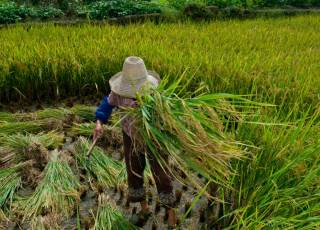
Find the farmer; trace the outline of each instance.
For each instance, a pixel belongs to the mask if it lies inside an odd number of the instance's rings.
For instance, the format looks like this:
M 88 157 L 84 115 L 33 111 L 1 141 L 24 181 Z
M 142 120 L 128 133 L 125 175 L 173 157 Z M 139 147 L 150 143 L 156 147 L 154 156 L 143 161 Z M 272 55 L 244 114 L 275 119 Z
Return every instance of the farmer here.
M 155 180 L 158 193 L 161 204 L 165 206 L 167 211 L 169 229 L 173 229 L 176 224 L 176 218 L 174 209 L 175 197 L 173 193 L 172 179 L 165 168 L 161 166 L 153 155 L 148 151 L 138 133 L 138 128 L 133 118 L 129 116 L 124 116 L 122 120 L 124 151 L 128 180 L 128 202 L 140 202 L 141 206 L 141 211 L 139 214 L 139 222 L 145 223 L 150 214 L 145 192 L 143 174 L 146 164 L 146 160 L 145 156 L 147 156 L 150 163 L 153 176 Z M 125 59 L 122 71 L 113 76 L 109 81 L 111 92 L 108 97 L 105 97 L 96 111 L 96 127 L 94 131 L 94 139 L 101 137 L 103 133 L 103 124 L 107 122 L 114 108 L 129 107 L 134 107 L 138 106 L 135 99 L 137 92 L 145 91 L 149 88 L 158 86 L 160 79 L 158 74 L 146 69 L 144 62 L 141 58 L 132 56 Z

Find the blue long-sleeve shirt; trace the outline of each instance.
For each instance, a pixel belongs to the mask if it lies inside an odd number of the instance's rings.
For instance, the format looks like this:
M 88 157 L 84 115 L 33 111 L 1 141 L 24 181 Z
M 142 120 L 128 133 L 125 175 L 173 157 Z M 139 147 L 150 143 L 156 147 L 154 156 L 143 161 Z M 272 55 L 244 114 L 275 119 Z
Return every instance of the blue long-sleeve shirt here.
M 100 105 L 97 109 L 95 114 L 96 118 L 96 120 L 100 120 L 101 122 L 106 123 L 108 120 L 115 106 L 113 106 L 109 104 L 109 100 L 107 96 L 105 96 L 101 102 Z

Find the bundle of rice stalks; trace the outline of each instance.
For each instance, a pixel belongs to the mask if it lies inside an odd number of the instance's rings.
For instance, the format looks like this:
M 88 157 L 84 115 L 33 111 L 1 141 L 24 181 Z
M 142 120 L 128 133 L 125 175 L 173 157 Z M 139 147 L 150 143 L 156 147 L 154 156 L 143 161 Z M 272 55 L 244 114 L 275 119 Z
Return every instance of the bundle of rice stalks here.
M 16 120 L 13 114 L 5 112 L 0 112 L 0 123 L 8 122 L 12 122 L 16 121 Z
M 95 222 L 94 229 L 101 230 L 133 230 L 138 229 L 138 228 L 129 222 L 120 211 L 113 206 L 105 195 L 104 196 L 103 194 L 99 196 L 99 204 L 97 214 L 95 220 Z
M 90 106 L 80 105 L 76 105 L 70 109 L 71 112 L 81 119 L 81 121 L 94 121 L 95 117 L 95 115 L 96 107 Z
M 103 135 L 99 140 L 99 142 L 105 143 L 106 146 L 110 145 L 111 146 L 118 146 L 122 145 L 123 142 L 122 137 L 122 133 L 121 128 L 117 127 L 113 127 L 105 125 L 104 126 L 104 130 Z M 70 132 L 71 135 L 88 137 L 92 137 L 96 124 L 94 123 L 83 123 L 81 124 L 75 124 L 71 127 Z
M 2 208 L 6 203 L 8 201 L 12 202 L 13 196 L 17 189 L 21 187 L 22 183 L 21 178 L 21 171 L 23 167 L 25 167 L 28 162 L 20 164 L 19 164 L 13 167 L 8 168 L 0 169 L 0 208 Z
M 40 121 L 26 121 L 22 122 L 4 122 L 0 123 L 0 136 L 4 136 L 13 134 L 18 133 L 34 133 L 41 132 L 43 129 L 44 122 Z
M 227 94 L 200 94 L 201 88 L 191 93 L 184 92 L 191 80 L 184 80 L 183 76 L 173 83 L 169 83 L 168 79 L 164 79 L 158 88 L 138 96 L 139 107 L 135 109 L 128 109 L 129 115 L 134 116 L 137 120 L 137 124 L 140 128 L 139 133 L 146 144 L 162 165 L 166 164 L 163 154 L 167 154 L 182 171 L 191 179 L 190 169 L 200 174 L 206 178 L 220 184 L 226 184 L 226 179 L 232 172 L 230 161 L 233 159 L 240 159 L 244 157 L 244 153 L 233 139 L 224 132 L 224 128 L 218 112 L 224 111 L 230 114 L 240 114 L 236 111 L 232 111 L 229 106 L 227 107 L 223 106 L 226 101 L 232 102 L 235 108 L 238 105 L 245 107 L 255 106 L 253 103 L 241 97 Z M 183 80 L 186 84 L 179 85 Z
M 91 155 L 89 159 L 87 157 L 87 153 L 90 147 L 90 143 L 84 138 L 80 138 L 79 142 L 76 145 L 75 149 L 76 153 L 75 153 L 77 161 L 81 168 L 85 169 L 92 178 L 96 178 L 97 182 L 103 186 L 110 187 L 116 187 L 121 185 L 125 181 L 123 174 L 125 173 L 123 172 L 124 164 L 123 163 L 115 160 L 113 160 L 111 156 L 106 155 L 102 149 L 97 147 L 94 148 Z
M 37 111 L 28 115 L 32 120 L 37 120 L 50 119 L 54 119 L 61 120 L 65 119 L 66 116 L 70 115 L 70 111 L 66 110 L 68 109 L 60 108 L 45 108 L 47 109 Z
M 28 147 L 29 146 L 33 143 L 38 143 L 42 145 L 46 148 L 49 149 L 54 149 L 59 148 L 62 144 L 64 139 L 63 135 L 60 134 L 54 131 L 53 131 L 46 133 L 30 134 L 26 134 L 24 135 L 19 133 L 19 134 L 10 135 L 8 136 L 4 136 L 0 138 L 0 143 L 5 147 L 9 148 L 18 153 L 19 152 L 25 152 Z
M 14 156 L 14 162 L 18 163 L 23 160 L 36 160 L 37 163 L 42 164 L 46 164 L 47 162 L 48 153 L 47 149 L 55 149 L 61 146 L 63 142 L 63 136 L 57 132 L 51 131 L 53 132 L 34 134 L 27 134 L 25 135 L 21 134 L 17 134 L 6 136 L 0 137 L 0 143 L 2 144 L 3 148 L 7 150 L 7 152 L 15 153 Z M 9 154 L 1 158 L 0 162 L 6 162 L 8 157 L 13 155 Z
M 67 163 L 59 158 L 59 152 L 53 152 L 51 158 L 43 172 L 44 176 L 40 183 L 31 197 L 23 199 L 19 202 L 20 209 L 18 210 L 22 211 L 23 219 L 27 219 L 36 217 L 40 214 L 47 213 L 58 214 L 62 216 L 70 216 L 74 209 L 76 203 L 79 199 L 79 194 L 80 184 L 78 179 L 73 173 L 71 169 Z

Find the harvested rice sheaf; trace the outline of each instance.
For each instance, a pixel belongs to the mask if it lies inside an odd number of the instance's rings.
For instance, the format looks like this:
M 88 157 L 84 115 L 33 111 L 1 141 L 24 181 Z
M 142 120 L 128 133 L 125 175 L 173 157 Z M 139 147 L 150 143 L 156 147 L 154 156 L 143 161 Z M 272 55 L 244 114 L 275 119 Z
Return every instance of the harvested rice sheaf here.
M 59 158 L 59 154 L 56 152 L 51 153 L 51 158 L 43 172 L 44 175 L 43 178 L 33 194 L 28 198 L 22 198 L 19 203 L 20 208 L 19 209 L 23 215 L 23 219 L 32 219 L 40 214 L 47 213 L 58 214 L 62 216 L 66 217 L 70 216 L 73 212 L 76 203 L 79 199 L 79 194 L 80 184 L 78 178 L 76 177 L 67 163 Z
M 226 178 L 233 173 L 230 163 L 232 159 L 240 159 L 244 157 L 244 153 L 239 146 L 228 134 L 224 132 L 223 122 L 220 118 L 219 113 L 223 112 L 225 102 L 229 101 L 236 105 L 249 106 L 251 102 L 241 97 L 227 94 L 185 94 L 184 90 L 191 80 L 184 81 L 183 76 L 173 83 L 169 83 L 168 79 L 164 79 L 158 88 L 153 90 L 149 93 L 138 96 L 139 107 L 135 109 L 128 109 L 128 112 L 137 119 L 140 135 L 151 151 L 162 165 L 166 164 L 159 150 L 164 153 L 168 154 L 175 164 L 186 173 L 189 170 L 195 171 L 210 180 L 215 181 L 220 184 L 226 184 Z M 225 112 L 239 116 L 239 112 L 230 110 L 231 107 L 226 107 Z M 187 83 L 181 84 L 182 80 Z
M 0 136 L 13 135 L 11 134 L 20 133 L 37 133 L 42 131 L 44 123 L 42 122 L 29 121 L 26 121 L 22 122 L 4 122 L 0 123 Z
M 79 142 L 76 144 L 75 153 L 77 161 L 81 168 L 85 169 L 91 177 L 96 178 L 97 182 L 102 185 L 108 187 L 116 187 L 120 185 L 124 182 L 125 178 L 124 174 L 124 165 L 122 162 L 112 159 L 112 157 L 105 154 L 101 148 L 97 147 L 94 148 L 90 157 L 88 159 L 87 155 L 86 155 L 90 147 L 90 142 L 84 138 L 80 138 Z
M 0 154 L 0 163 L 4 164 L 10 160 L 13 163 L 18 163 L 24 160 L 35 160 L 35 163 L 38 164 L 41 170 L 46 164 L 48 160 L 48 149 L 54 149 L 59 148 L 62 144 L 64 139 L 62 135 L 56 132 L 51 131 L 47 133 L 31 134 L 17 134 L 5 136 L 0 137 L 0 142 L 2 146 L 2 150 L 3 154 Z M 4 155 L 6 151 L 8 155 Z M 7 158 L 12 157 L 9 159 Z
M 112 205 L 106 196 L 102 194 L 102 195 L 99 196 L 99 204 L 97 214 L 95 219 L 95 223 L 94 228 L 97 230 L 133 230 L 138 229 L 138 228 L 129 222 L 119 210 Z
M 95 117 L 95 114 L 96 108 L 93 106 L 77 105 L 73 107 L 69 110 L 82 121 L 94 121 Z
M 118 146 L 122 145 L 123 142 L 121 129 L 118 127 L 113 127 L 105 125 L 104 126 L 103 136 L 99 139 L 99 142 L 104 144 L 106 146 Z M 96 124 L 92 122 L 91 123 L 87 123 L 75 124 L 70 128 L 70 133 L 71 135 L 88 137 L 92 137 Z

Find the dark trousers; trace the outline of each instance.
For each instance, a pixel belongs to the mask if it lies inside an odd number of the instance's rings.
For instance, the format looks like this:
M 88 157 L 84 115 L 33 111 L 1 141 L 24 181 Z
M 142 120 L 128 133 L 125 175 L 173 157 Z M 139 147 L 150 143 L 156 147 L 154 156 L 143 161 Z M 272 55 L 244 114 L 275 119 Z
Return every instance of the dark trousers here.
M 145 200 L 144 178 L 143 174 L 146 164 L 146 158 L 144 152 L 135 152 L 132 140 L 124 131 L 123 133 L 124 149 L 126 166 L 127 170 L 129 191 L 129 202 L 140 202 Z M 150 165 L 151 169 L 156 185 L 160 201 L 164 205 L 168 207 L 173 207 L 175 201 L 175 197 L 173 193 L 172 178 L 168 171 L 165 167 L 161 167 L 161 166 L 157 160 L 149 150 L 146 155 L 147 155 Z

